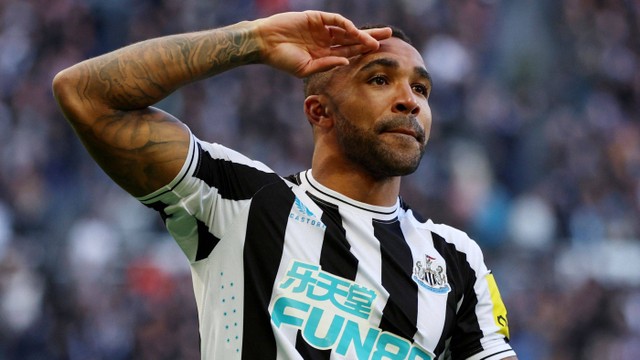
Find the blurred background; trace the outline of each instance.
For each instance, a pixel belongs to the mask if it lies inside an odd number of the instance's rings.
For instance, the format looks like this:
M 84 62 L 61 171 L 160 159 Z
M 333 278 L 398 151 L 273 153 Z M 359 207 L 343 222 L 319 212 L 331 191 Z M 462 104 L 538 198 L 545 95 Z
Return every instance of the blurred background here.
M 420 170 L 404 180 L 403 197 L 426 217 L 464 229 L 483 246 L 488 266 L 493 270 L 509 311 L 512 342 L 521 359 L 640 359 L 640 9 L 639 0 L 359 0 L 0 0 L 0 359 L 199 359 L 197 317 L 186 259 L 165 232 L 158 217 L 111 183 L 87 154 L 55 106 L 49 85 L 56 72 L 77 62 L 149 37 L 221 26 L 286 10 L 321 9 L 345 14 L 357 24 L 386 23 L 402 26 L 422 53 L 435 82 L 431 102 L 434 118 L 432 136 Z M 185 87 L 159 105 L 185 121 L 200 138 L 223 143 L 265 163 L 284 175 L 310 167 L 311 132 L 302 112 L 302 81 L 257 64 Z

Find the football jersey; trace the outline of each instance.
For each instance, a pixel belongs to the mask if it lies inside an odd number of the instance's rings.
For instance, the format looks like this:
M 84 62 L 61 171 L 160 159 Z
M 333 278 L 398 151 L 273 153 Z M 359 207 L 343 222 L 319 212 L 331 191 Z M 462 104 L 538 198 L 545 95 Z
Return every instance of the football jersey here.
M 393 207 L 375 206 L 353 200 L 318 183 L 310 169 L 288 177 L 281 177 L 266 166 L 224 146 L 200 141 L 192 135 L 189 153 L 182 170 L 171 183 L 139 200 L 160 213 L 167 228 L 189 260 L 199 320 L 202 359 L 501 359 L 515 354 L 508 343 L 506 311 L 491 273 L 485 265 L 480 247 L 464 233 L 451 227 L 424 220 L 399 198 Z

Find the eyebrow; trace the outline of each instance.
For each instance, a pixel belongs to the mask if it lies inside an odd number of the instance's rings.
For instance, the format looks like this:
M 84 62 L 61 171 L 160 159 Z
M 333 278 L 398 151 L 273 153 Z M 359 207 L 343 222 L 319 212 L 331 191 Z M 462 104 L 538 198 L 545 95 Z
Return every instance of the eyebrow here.
M 371 68 L 379 66 L 393 69 L 397 69 L 401 66 L 396 60 L 387 58 L 380 58 L 371 61 L 362 67 L 359 72 L 367 71 Z M 414 69 L 414 73 L 418 76 L 426 80 L 432 85 L 432 78 L 430 73 L 425 68 L 417 65 Z

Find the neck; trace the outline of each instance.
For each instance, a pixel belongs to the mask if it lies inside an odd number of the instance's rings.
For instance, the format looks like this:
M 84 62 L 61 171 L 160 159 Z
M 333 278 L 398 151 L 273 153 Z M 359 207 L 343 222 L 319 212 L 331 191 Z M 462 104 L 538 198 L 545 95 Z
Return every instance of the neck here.
M 401 178 L 398 176 L 379 179 L 373 176 L 365 170 L 352 165 L 333 162 L 328 163 L 318 160 L 314 157 L 312 164 L 312 171 L 314 179 L 324 186 L 357 201 L 377 206 L 392 206 L 396 203 L 399 193 Z

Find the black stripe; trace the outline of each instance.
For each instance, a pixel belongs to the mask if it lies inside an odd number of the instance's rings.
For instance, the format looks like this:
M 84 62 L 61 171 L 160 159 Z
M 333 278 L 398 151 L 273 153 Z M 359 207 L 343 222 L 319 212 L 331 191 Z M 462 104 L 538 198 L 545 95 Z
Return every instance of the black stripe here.
M 410 248 L 405 240 L 398 221 L 385 223 L 374 220 L 373 224 L 375 237 L 380 241 L 382 268 L 382 285 L 389 293 L 389 298 L 384 309 L 380 325 L 380 329 L 393 333 L 406 339 L 412 341 L 417 329 L 418 299 L 418 286 L 412 279 L 413 261 Z
M 195 261 L 198 261 L 208 257 L 220 240 L 219 238 L 212 234 L 205 223 L 195 218 L 198 237 Z M 167 205 L 159 201 L 147 204 L 146 206 L 155 210 L 160 214 L 163 222 L 166 226 L 166 221 L 169 216 L 165 211 Z
M 333 274 L 354 281 L 356 277 L 358 269 L 358 260 L 350 251 L 351 247 L 346 237 L 346 232 L 343 226 L 342 218 L 340 214 L 337 206 L 328 204 L 324 202 L 317 201 L 318 206 L 323 210 L 322 221 L 327 227 L 325 231 L 320 260 L 320 264 L 322 269 Z
M 437 356 L 444 350 L 447 339 L 451 338 L 450 347 L 452 354 L 452 358 L 466 358 L 482 350 L 480 340 L 483 336 L 478 321 L 475 310 L 478 301 L 473 287 L 476 281 L 475 273 L 469 264 L 465 253 L 458 251 L 454 245 L 448 242 L 438 234 L 432 233 L 434 247 L 443 257 L 447 263 L 447 277 L 452 290 L 448 293 L 445 323 L 441 338 L 435 350 Z M 456 309 L 458 303 L 464 296 L 464 300 L 457 314 Z
M 205 223 L 201 221 L 196 219 L 198 236 L 198 245 L 196 254 L 195 261 L 198 261 L 208 257 L 220 240 L 209 231 L 209 229 Z
M 324 211 L 321 220 L 326 226 L 320 258 L 320 265 L 322 270 L 350 280 L 355 280 L 358 268 L 358 260 L 350 251 L 351 247 L 346 238 L 346 232 L 343 226 L 342 219 L 337 206 L 322 201 L 308 194 L 318 205 Z M 296 341 L 296 348 L 305 360 L 326 360 L 330 358 L 331 350 L 321 350 L 311 347 L 303 338 L 299 330 Z
M 250 199 L 258 190 L 269 184 L 281 180 L 277 174 L 265 172 L 249 166 L 221 159 L 215 159 L 198 144 L 199 160 L 194 176 L 202 180 L 210 186 L 218 189 L 220 196 L 225 199 L 238 200 Z
M 295 173 L 297 174 L 292 174 L 285 177 L 285 179 L 297 185 L 301 185 L 300 173 Z
M 268 308 L 272 294 L 272 290 L 282 256 L 285 232 L 289 214 L 295 198 L 293 194 L 282 180 L 265 188 L 256 194 L 250 205 L 244 251 L 244 328 L 242 351 L 242 359 L 276 359 L 277 351 Z
M 313 347 L 306 342 L 302 335 L 302 331 L 298 330 L 296 337 L 296 342 L 295 346 L 296 350 L 301 357 L 306 360 L 326 360 L 330 359 L 331 353 L 331 349 L 324 350 L 318 349 Z

